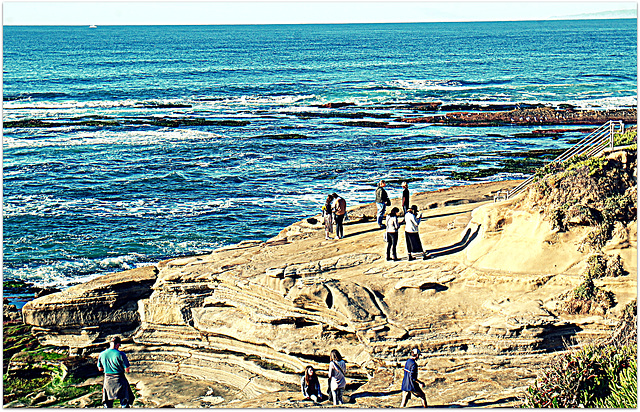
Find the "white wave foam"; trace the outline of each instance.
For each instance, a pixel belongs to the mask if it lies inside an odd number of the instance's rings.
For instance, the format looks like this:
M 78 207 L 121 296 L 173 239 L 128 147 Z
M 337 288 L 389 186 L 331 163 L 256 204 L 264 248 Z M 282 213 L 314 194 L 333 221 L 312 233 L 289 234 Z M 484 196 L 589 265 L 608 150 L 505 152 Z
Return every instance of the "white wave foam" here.
M 34 138 L 16 138 L 9 135 L 3 136 L 3 147 L 9 149 L 31 147 L 35 148 L 92 145 L 115 145 L 138 146 L 151 145 L 166 142 L 207 140 L 224 138 L 224 136 L 213 132 L 191 129 L 164 128 L 156 130 L 131 130 L 126 132 L 102 129 L 93 131 L 74 130 L 73 127 L 67 128 L 57 128 L 55 132 L 45 137 L 41 136 Z
M 580 99 L 570 100 L 562 103 L 568 103 L 582 108 L 611 109 L 626 107 L 637 107 L 638 101 L 637 96 L 623 96 L 619 97 L 611 97 Z
M 147 217 L 178 217 L 191 218 L 225 210 L 235 207 L 234 202 L 230 199 L 214 201 L 207 200 L 189 201 L 180 201 L 172 200 L 162 201 L 158 199 L 110 202 L 93 198 L 87 198 L 71 200 L 46 196 L 15 196 L 3 199 L 3 212 L 5 218 L 24 216 L 33 216 L 42 217 L 71 215 L 75 216 L 79 213 L 89 213 L 93 216 L 103 217 L 122 216 Z
M 469 90 L 478 88 L 479 87 L 464 86 L 461 82 L 450 80 L 394 80 L 385 82 L 385 84 L 392 87 L 396 87 L 407 90 L 425 90 L 423 91 L 432 90 Z

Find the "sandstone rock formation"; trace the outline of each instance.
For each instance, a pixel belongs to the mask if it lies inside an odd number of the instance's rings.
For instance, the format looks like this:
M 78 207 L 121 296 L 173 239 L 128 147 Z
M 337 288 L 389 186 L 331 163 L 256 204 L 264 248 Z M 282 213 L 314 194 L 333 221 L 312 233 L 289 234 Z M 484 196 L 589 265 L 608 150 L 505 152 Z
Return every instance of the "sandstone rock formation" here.
M 343 240 L 325 240 L 319 216 L 301 220 L 268 241 L 247 241 L 219 249 L 208 255 L 163 261 L 154 266 L 109 275 L 27 303 L 22 312 L 40 340 L 95 357 L 109 335 L 118 333 L 126 338 L 123 347 L 133 364 L 132 382 L 136 383 L 149 406 L 215 407 L 308 407 L 298 389 L 301 372 L 308 363 L 317 368 L 324 392 L 329 351 L 337 348 L 347 361 L 347 404 L 357 407 L 398 407 L 403 364 L 412 347 L 420 347 L 424 355 L 419 364 L 430 406 L 513 406 L 536 375 L 537 368 L 557 352 L 608 333 L 625 304 L 636 297 L 637 274 L 637 231 L 630 225 L 606 245 L 608 254 L 620 254 L 628 276 L 598 280 L 616 295 L 617 305 L 604 315 L 567 315 L 558 309 L 564 295 L 577 286 L 588 255 L 576 248 L 586 228 L 558 234 L 537 210 L 532 212 L 520 198 L 494 204 L 492 195 L 519 182 L 507 181 L 457 187 L 411 196 L 426 217 L 420 227 L 424 247 L 436 256 L 430 260 L 386 262 L 386 246 L 375 222 L 375 204 L 351 208 Z M 405 255 L 404 240 L 398 244 L 399 256 Z M 169 381 L 177 390 L 166 392 Z

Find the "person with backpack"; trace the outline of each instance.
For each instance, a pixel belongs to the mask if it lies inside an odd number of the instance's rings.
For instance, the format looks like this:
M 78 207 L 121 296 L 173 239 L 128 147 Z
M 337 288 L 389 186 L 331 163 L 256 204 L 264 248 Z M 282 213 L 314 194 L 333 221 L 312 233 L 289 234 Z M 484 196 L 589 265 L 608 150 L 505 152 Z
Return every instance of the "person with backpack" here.
M 385 189 L 386 184 L 384 180 L 381 180 L 378 185 L 376 192 L 376 200 L 375 200 L 377 207 L 377 222 L 380 228 L 381 229 L 385 228 L 383 221 L 386 209 L 386 206 L 390 206 L 391 202 Z
M 331 204 L 332 202 L 332 195 L 328 195 L 325 204 L 322 209 L 323 224 L 325 229 L 325 239 L 330 240 L 331 238 L 330 236 L 333 232 L 333 221 L 334 223 L 332 208 Z
M 346 363 L 342 358 L 339 352 L 334 348 L 330 353 L 330 359 L 328 375 L 329 377 L 329 392 L 334 406 L 343 404 L 343 395 L 346 384 L 345 372 L 346 370 Z

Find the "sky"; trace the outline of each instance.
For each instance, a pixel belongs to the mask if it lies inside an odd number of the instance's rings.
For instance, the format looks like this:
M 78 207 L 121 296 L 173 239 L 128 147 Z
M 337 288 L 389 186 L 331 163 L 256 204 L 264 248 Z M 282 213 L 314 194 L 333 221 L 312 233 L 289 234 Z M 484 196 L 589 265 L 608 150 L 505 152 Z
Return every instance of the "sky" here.
M 500 21 L 569 19 L 576 18 L 637 18 L 637 2 L 595 1 L 412 1 L 296 1 L 242 0 L 238 1 L 54 1 L 4 1 L 2 5 L 3 25 L 138 25 L 263 24 L 357 23 L 410 22 Z

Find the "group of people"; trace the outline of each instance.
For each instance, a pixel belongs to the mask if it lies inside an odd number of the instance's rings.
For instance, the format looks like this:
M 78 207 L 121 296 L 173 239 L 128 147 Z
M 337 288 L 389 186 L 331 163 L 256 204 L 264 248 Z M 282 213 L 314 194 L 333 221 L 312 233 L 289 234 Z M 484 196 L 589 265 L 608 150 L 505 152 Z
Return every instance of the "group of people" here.
M 346 370 L 346 363 L 342 358 L 339 352 L 335 349 L 330 352 L 330 361 L 328 369 L 328 389 L 329 397 L 325 396 L 321 391 L 319 380 L 314 368 L 309 364 L 305 369 L 304 374 L 301 379 L 301 387 L 304 397 L 316 403 L 329 399 L 336 405 L 343 405 L 343 395 L 346 384 L 345 372 Z M 418 348 L 413 348 L 410 357 L 405 363 L 403 379 L 401 388 L 402 392 L 402 396 L 401 407 L 405 407 L 412 395 L 420 399 L 423 407 L 427 407 L 426 395 L 422 389 L 426 385 L 418 379 L 418 367 L 417 362 L 421 353 Z
M 400 210 L 396 207 L 392 208 L 386 218 L 385 225 L 383 223 L 386 207 L 392 204 L 385 189 L 386 183 L 381 179 L 376 190 L 377 222 L 381 229 L 386 229 L 385 234 L 385 239 L 387 243 L 387 260 L 397 261 L 397 246 L 399 235 L 400 223 L 397 215 Z M 403 191 L 402 198 L 402 206 L 404 215 L 405 235 L 408 257 L 409 262 L 414 260 L 413 254 L 422 253 L 423 259 L 429 259 L 431 256 L 424 251 L 420 240 L 418 227 L 422 219 L 422 213 L 418 214 L 418 209 L 416 205 L 409 206 L 410 202 L 410 196 L 407 182 L 402 182 Z
M 327 196 L 325 204 L 322 208 L 322 214 L 325 231 L 325 239 L 330 240 L 333 232 L 333 225 L 335 222 L 336 228 L 336 240 L 341 239 L 344 237 L 343 225 L 347 211 L 346 201 L 336 193 L 334 193 Z
M 121 345 L 121 339 L 116 336 L 110 339 L 109 348 L 100 353 L 97 363 L 98 370 L 104 373 L 102 400 L 104 408 L 112 408 L 115 400 L 119 400 L 121 408 L 129 408 L 133 404 L 134 396 L 127 379 L 124 373 L 130 373 L 130 363 L 125 353 L 119 350 Z M 309 365 L 305 369 L 304 374 L 301 379 L 301 389 L 305 398 L 317 403 L 330 399 L 334 405 L 344 405 L 343 396 L 346 385 L 346 362 L 342 357 L 338 350 L 334 349 L 330 353 L 330 359 L 328 371 L 327 397 L 322 393 L 318 377 L 313 366 Z M 426 397 L 421 388 L 424 387 L 424 383 L 418 380 L 418 368 L 417 361 L 420 355 L 420 351 L 417 347 L 411 350 L 411 356 L 406 362 L 404 368 L 404 375 L 402 383 L 402 397 L 401 408 L 406 405 L 412 394 L 421 399 L 423 407 L 427 406 Z
M 316 403 L 319 403 L 327 399 L 331 400 L 334 405 L 342 405 L 344 390 L 346 386 L 346 363 L 338 351 L 334 348 L 330 353 L 330 360 L 328 370 L 328 383 L 327 387 L 328 397 L 324 395 L 321 391 L 319 380 L 314 368 L 309 364 L 305 369 L 304 374 L 301 380 L 301 384 L 302 392 L 306 399 L 309 399 Z
M 402 196 L 402 204 L 404 220 L 401 224 L 398 219 L 399 208 L 394 206 L 385 218 L 386 207 L 391 205 L 391 201 L 385 189 L 387 183 L 382 179 L 378 184 L 375 195 L 375 200 L 377 208 L 377 223 L 381 229 L 386 229 L 384 238 L 387 243 L 387 261 L 397 261 L 397 246 L 399 238 L 399 229 L 401 225 L 405 224 L 405 235 L 408 257 L 409 261 L 415 260 L 414 254 L 422 254 L 423 259 L 430 259 L 430 255 L 424 251 L 420 238 L 418 227 L 423 217 L 416 205 L 410 206 L 410 195 L 407 182 L 402 182 L 403 191 Z M 343 226 L 347 211 L 346 200 L 336 193 L 327 196 L 325 203 L 322 207 L 322 215 L 325 232 L 325 239 L 332 239 L 334 222 L 336 227 L 336 240 L 344 238 Z

